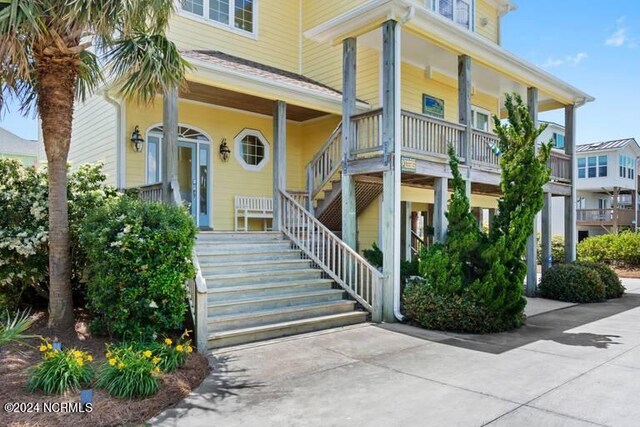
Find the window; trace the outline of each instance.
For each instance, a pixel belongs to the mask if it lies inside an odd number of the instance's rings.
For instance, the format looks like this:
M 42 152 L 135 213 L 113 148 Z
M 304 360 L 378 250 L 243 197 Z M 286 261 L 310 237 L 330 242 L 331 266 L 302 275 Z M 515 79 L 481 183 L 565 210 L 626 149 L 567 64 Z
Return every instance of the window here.
M 557 133 L 553 133 L 553 140 L 554 148 L 563 149 L 565 148 L 565 136 L 561 134 Z
M 474 24 L 474 14 L 475 16 L 474 0 L 431 0 L 431 9 L 443 16 L 470 30 L 473 30 Z
M 236 158 L 245 169 L 255 171 L 261 170 L 269 160 L 269 145 L 260 131 L 251 129 L 245 129 L 236 136 L 234 140 L 234 150 Z
M 584 157 L 578 158 L 578 178 L 585 178 L 606 177 L 608 173 L 608 159 L 606 155 L 601 156 L 594 156 Z
M 486 110 L 474 106 L 472 109 L 472 126 L 476 129 L 486 132 L 490 131 L 489 127 L 490 119 L 490 113 Z
M 635 173 L 635 158 L 628 156 L 620 155 L 619 160 L 619 173 L 620 177 L 630 179 L 634 179 Z
M 186 12 L 193 14 L 235 30 L 248 33 L 255 33 L 254 29 L 255 15 L 255 6 L 256 0 L 181 0 L 181 9 Z

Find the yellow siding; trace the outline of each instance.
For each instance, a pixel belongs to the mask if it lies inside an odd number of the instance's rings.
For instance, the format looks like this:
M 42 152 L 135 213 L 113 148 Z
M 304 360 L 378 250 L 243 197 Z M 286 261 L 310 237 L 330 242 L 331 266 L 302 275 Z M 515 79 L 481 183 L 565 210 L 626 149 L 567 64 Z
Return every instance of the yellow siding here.
M 212 155 L 213 221 L 212 228 L 219 230 L 233 230 L 233 210 L 234 196 L 239 195 L 271 197 L 272 193 L 272 179 L 273 151 L 272 145 L 273 121 L 271 117 L 182 100 L 179 105 L 179 124 L 187 126 L 191 126 L 202 131 L 212 139 Z M 287 189 L 292 190 L 305 190 L 305 166 L 317 149 L 327 138 L 338 120 L 334 117 L 305 123 L 287 122 Z M 246 128 L 259 130 L 265 137 L 269 144 L 270 160 L 261 171 L 246 171 L 234 156 L 234 137 Z M 127 130 L 138 124 L 143 132 L 162 121 L 162 102 L 159 98 L 151 108 L 143 108 L 133 105 L 127 109 Z M 145 182 L 145 153 L 134 153 L 130 148 L 127 154 L 127 164 L 126 171 L 128 187 L 140 185 Z M 228 162 L 223 163 L 218 154 L 221 139 L 225 137 L 232 152 Z M 252 229 L 262 229 L 261 221 L 256 221 L 251 223 Z
M 84 103 L 78 103 L 75 107 L 70 150 L 69 155 L 69 161 L 74 169 L 83 164 L 88 163 L 103 162 L 108 185 L 117 185 L 116 167 L 117 155 L 116 145 L 118 140 L 117 129 L 117 116 L 115 107 L 109 103 L 100 95 L 94 95 Z
M 260 0 L 257 4 L 258 9 L 257 32 L 255 37 L 240 34 L 207 22 L 179 14 L 173 17 L 170 25 L 169 36 L 180 49 L 200 49 L 219 50 L 223 52 L 294 72 L 299 72 L 299 52 L 300 30 L 299 26 L 300 4 L 299 0 Z
M 364 250 L 370 248 L 374 242 L 380 247 L 379 234 L 379 220 L 381 196 L 380 196 L 375 200 L 365 209 L 358 216 L 358 249 L 361 254 Z
M 476 18 L 475 27 L 476 33 L 496 43 L 499 43 L 499 16 L 496 8 L 488 3 L 484 0 L 476 0 Z M 484 20 L 487 25 L 482 25 Z

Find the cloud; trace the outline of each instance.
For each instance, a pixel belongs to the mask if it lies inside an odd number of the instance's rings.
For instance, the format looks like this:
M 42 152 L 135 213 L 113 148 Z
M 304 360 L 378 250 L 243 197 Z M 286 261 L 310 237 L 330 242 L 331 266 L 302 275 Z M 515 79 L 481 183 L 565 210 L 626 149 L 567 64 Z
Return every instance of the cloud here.
M 573 66 L 573 67 L 577 66 L 582 62 L 588 58 L 588 54 L 584 52 L 580 52 L 574 55 L 568 55 L 564 57 L 559 58 L 553 57 L 549 57 L 540 67 L 547 68 L 553 68 L 565 65 Z
M 633 49 L 638 48 L 638 41 L 634 38 L 630 37 L 628 33 L 628 28 L 624 24 L 627 16 L 622 16 L 616 20 L 615 31 L 608 36 L 603 45 L 611 47 L 627 47 Z

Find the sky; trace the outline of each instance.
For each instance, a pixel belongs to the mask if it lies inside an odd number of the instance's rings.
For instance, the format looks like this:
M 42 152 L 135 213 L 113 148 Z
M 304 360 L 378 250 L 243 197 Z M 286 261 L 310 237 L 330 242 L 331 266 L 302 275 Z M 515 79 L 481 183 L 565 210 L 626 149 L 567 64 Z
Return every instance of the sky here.
M 504 17 L 502 23 L 502 37 L 503 47 L 524 59 L 544 69 L 596 98 L 596 101 L 577 109 L 577 139 L 579 143 L 634 137 L 640 142 L 640 0 L 515 0 L 518 9 Z M 0 115 L 0 125 L 24 138 L 37 139 L 37 125 L 35 119 L 22 117 L 11 104 L 10 111 Z M 540 114 L 540 119 L 565 123 L 562 110 Z

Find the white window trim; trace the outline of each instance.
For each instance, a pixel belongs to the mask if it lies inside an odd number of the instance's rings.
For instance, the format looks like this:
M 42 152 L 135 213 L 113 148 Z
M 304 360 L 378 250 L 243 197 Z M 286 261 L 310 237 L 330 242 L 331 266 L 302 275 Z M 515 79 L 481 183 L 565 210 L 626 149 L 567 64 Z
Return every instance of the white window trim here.
M 475 32 L 476 5 L 476 0 L 469 0 L 470 6 L 470 28 L 463 27 L 469 31 Z M 439 0 L 430 0 L 431 5 L 430 9 L 443 18 L 448 20 L 450 19 L 439 13 Z M 453 1 L 453 15 L 451 21 L 462 28 L 462 25 L 458 23 L 457 18 L 457 10 L 455 0 L 451 0 Z M 426 0 L 424 4 L 428 4 Z
M 255 129 L 245 128 L 234 138 L 234 155 L 239 163 L 245 170 L 252 171 L 261 171 L 270 160 L 270 145 L 266 138 L 261 131 Z M 264 158 L 256 165 L 251 165 L 246 163 L 242 155 L 241 148 L 241 142 L 244 137 L 249 135 L 257 137 L 264 145 Z
M 609 157 L 608 154 L 597 154 L 593 155 L 588 155 L 577 158 L 585 160 L 585 164 L 584 168 L 580 168 L 576 162 L 576 170 L 579 174 L 579 169 L 584 169 L 586 175 L 582 178 L 577 179 L 589 179 L 606 178 L 610 176 L 609 171 L 611 170 L 610 167 Z M 589 168 L 590 168 L 588 159 L 595 156 L 596 160 L 596 166 L 595 164 L 596 171 L 596 175 L 592 177 L 589 176 Z M 603 176 L 600 175 L 600 166 L 607 166 L 607 174 Z M 606 165 L 600 165 L 600 157 L 606 157 Z
M 489 133 L 493 133 L 492 130 L 493 126 L 491 125 L 492 119 L 492 115 L 490 111 L 481 107 L 476 106 L 472 104 L 472 115 L 473 129 Z M 484 114 L 488 116 L 487 126 L 487 130 L 477 128 L 477 113 Z
M 223 30 L 242 36 L 255 40 L 258 40 L 258 32 L 259 0 L 254 0 L 253 9 L 253 32 L 249 32 L 235 27 L 233 24 L 234 20 L 234 15 L 230 12 L 235 10 L 235 0 L 229 0 L 230 15 L 229 16 L 230 24 L 226 25 L 217 21 L 193 13 L 182 9 L 181 0 L 176 0 L 176 4 L 178 15 L 207 25 Z M 203 13 L 206 13 L 209 9 L 209 0 L 203 0 Z

